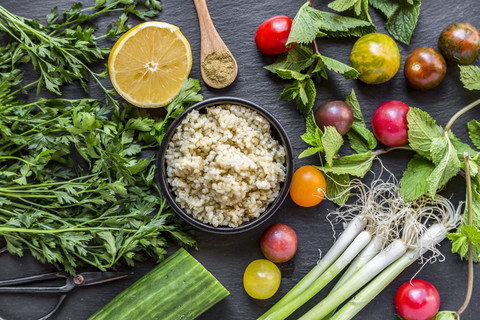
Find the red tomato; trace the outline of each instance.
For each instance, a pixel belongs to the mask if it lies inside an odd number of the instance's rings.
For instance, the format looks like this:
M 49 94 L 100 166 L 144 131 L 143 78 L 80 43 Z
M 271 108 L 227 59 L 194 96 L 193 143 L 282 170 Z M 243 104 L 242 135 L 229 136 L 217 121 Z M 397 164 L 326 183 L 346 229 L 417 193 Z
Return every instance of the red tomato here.
M 447 26 L 442 32 L 439 38 L 438 45 L 441 53 L 447 61 L 456 64 L 470 64 L 478 57 L 480 50 L 480 33 L 472 24 L 465 22 L 459 22 Z
M 437 50 L 427 47 L 422 47 L 413 51 L 406 59 L 404 69 L 404 75 L 409 85 L 415 89 L 426 90 L 433 88 L 440 84 L 444 78 L 447 70 L 445 59 L 443 57 Z
M 293 201 L 298 205 L 304 207 L 311 207 L 320 203 L 324 198 L 326 190 L 326 182 L 324 176 L 319 170 L 312 166 L 303 166 L 294 173 L 290 190 L 290 195 Z
M 440 305 L 440 297 L 438 292 L 432 284 L 423 280 L 413 280 L 403 284 L 398 290 L 395 296 L 395 307 L 399 315 L 406 320 L 428 320 L 433 318 L 436 314 Z
M 292 19 L 287 16 L 283 15 L 278 15 L 280 16 L 275 16 L 268 19 L 260 25 L 255 34 L 255 40 L 257 47 L 262 53 L 272 55 L 282 54 L 291 49 L 286 47 L 287 40 L 291 29 L 292 23 Z
M 270 226 L 263 232 L 260 242 L 260 247 L 262 252 L 267 259 L 275 263 L 281 263 L 289 261 L 296 253 L 298 242 L 295 231 L 289 226 L 285 224 L 278 223 Z
M 374 133 L 378 140 L 389 147 L 394 147 L 403 145 L 408 142 L 408 132 L 407 119 L 406 117 L 409 110 L 409 106 L 401 101 L 392 100 L 383 103 L 376 109 L 372 117 L 372 125 Z

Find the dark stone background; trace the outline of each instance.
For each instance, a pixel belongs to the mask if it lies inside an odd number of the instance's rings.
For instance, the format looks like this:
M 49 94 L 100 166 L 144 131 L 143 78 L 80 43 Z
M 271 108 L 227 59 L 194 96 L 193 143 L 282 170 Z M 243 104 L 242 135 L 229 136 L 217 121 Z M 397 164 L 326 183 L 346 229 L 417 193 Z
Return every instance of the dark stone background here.
M 288 198 L 280 210 L 265 224 L 254 230 L 238 235 L 217 235 L 197 231 L 198 251 L 190 251 L 232 294 L 203 314 L 200 319 L 255 319 L 271 306 L 310 270 L 319 257 L 319 249 L 326 253 L 333 241 L 331 228 L 324 216 L 335 206 L 328 200 L 313 208 L 299 208 Z M 304 120 L 297 112 L 293 103 L 277 100 L 286 83 L 262 68 L 275 58 L 262 55 L 256 48 L 253 35 L 261 22 L 274 15 L 285 14 L 293 17 L 304 0 L 245 0 L 239 1 L 207 0 L 211 15 L 219 33 L 236 58 L 239 66 L 238 78 L 230 88 L 215 91 L 202 84 L 202 93 L 205 98 L 229 95 L 248 99 L 264 107 L 278 118 L 289 134 L 296 157 L 306 146 L 299 137 L 304 131 Z M 402 60 L 400 72 L 389 82 L 375 86 L 366 85 L 355 80 L 346 80 L 335 74 L 329 73 L 330 79 L 319 85 L 316 106 L 328 100 L 344 100 L 353 86 L 368 123 L 375 108 L 384 101 L 395 99 L 426 110 L 443 126 L 458 109 L 478 98 L 479 94 L 462 88 L 457 67 L 451 66 L 441 86 L 427 92 L 416 91 L 408 88 L 402 75 L 403 65 L 408 53 L 421 46 L 437 47 L 437 39 L 444 27 L 453 22 L 466 20 L 480 28 L 480 3 L 474 0 L 464 1 L 424 1 L 419 21 L 410 46 L 399 44 Z M 267 225 L 277 222 L 287 223 L 295 229 L 299 238 L 299 246 L 294 260 L 278 266 L 282 272 L 282 282 L 279 290 L 273 298 L 263 301 L 251 299 L 244 291 L 242 282 L 244 269 L 251 261 L 262 257 L 258 243 L 261 233 Z M 153 260 L 136 265 L 128 278 L 107 284 L 76 289 L 68 297 L 54 319 L 85 319 L 155 266 Z M 441 310 L 456 310 L 463 301 L 466 288 L 467 264 L 451 253 L 449 241 L 444 241 L 441 246 L 445 261 L 425 266 L 416 277 L 433 282 L 441 295 Z M 193 2 L 188 0 L 163 0 L 163 10 L 157 19 L 177 25 L 192 45 L 194 63 L 191 76 L 200 80 L 200 32 Z M 2 294 L 0 298 L 0 316 L 10 320 L 35 319 L 44 314 L 54 305 L 56 297 L 47 296 Z M 414 264 L 404 272 L 358 315 L 355 319 L 396 319 L 393 301 L 396 289 L 419 270 L 420 264 Z M 52 270 L 50 266 L 41 264 L 28 255 L 21 259 L 4 253 L 0 258 L 0 280 Z M 60 1 L 2 0 L 1 4 L 15 13 L 44 21 L 44 16 L 56 5 L 61 10 L 69 8 L 75 1 Z M 322 40 L 318 42 L 322 54 L 349 63 L 349 54 L 355 39 Z M 385 165 L 399 177 L 412 154 L 404 151 L 398 151 L 382 157 Z M 476 279 L 472 303 L 461 319 L 479 319 L 480 278 Z M 456 201 L 464 197 L 464 183 L 461 178 L 455 178 L 443 193 Z M 464 115 L 452 128 L 462 140 L 467 141 L 466 122 L 479 114 L 477 108 Z M 379 32 L 385 33 L 383 18 L 369 9 Z M 73 86 L 65 89 L 65 95 L 72 97 L 85 96 L 83 92 Z M 325 293 L 321 293 L 291 318 L 296 318 L 322 298 Z M 296 160 L 296 167 L 318 163 L 315 157 Z M 327 1 L 314 1 L 317 9 L 327 10 Z M 103 27 L 112 22 L 108 17 L 98 19 L 98 24 Z M 99 96 L 99 90 L 92 86 L 92 96 Z M 85 6 L 95 2 L 83 0 Z

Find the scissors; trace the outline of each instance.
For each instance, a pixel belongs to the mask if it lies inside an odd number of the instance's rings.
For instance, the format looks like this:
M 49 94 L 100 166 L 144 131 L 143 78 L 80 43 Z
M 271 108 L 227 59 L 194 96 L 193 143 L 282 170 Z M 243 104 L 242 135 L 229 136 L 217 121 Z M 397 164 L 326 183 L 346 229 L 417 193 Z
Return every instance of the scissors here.
M 62 271 L 58 271 L 13 279 L 0 281 L 0 293 L 28 293 L 51 294 L 62 294 L 54 307 L 50 312 L 38 319 L 39 320 L 45 320 L 50 318 L 59 308 L 67 296 L 67 293 L 77 287 L 89 286 L 117 280 L 128 276 L 128 273 L 122 272 L 84 272 L 80 273 L 75 276 L 72 276 L 67 273 Z M 24 284 L 29 284 L 41 281 L 52 280 L 55 279 L 65 279 L 65 284 L 57 286 L 21 286 Z M 5 247 L 0 249 L 0 254 L 6 251 Z M 7 320 L 5 319 L 0 316 L 0 320 Z

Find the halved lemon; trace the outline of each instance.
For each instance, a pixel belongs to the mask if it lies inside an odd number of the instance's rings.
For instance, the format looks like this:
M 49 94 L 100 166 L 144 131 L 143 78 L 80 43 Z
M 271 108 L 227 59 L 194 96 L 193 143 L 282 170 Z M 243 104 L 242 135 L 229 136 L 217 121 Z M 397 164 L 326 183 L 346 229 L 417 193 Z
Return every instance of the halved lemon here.
M 127 32 L 118 40 L 112 49 L 108 61 L 108 68 L 111 81 L 115 89 L 125 100 L 139 107 L 154 108 L 165 106 L 177 96 L 183 82 L 189 75 L 192 64 L 192 55 L 190 45 L 177 26 L 163 22 L 150 21 L 138 25 Z

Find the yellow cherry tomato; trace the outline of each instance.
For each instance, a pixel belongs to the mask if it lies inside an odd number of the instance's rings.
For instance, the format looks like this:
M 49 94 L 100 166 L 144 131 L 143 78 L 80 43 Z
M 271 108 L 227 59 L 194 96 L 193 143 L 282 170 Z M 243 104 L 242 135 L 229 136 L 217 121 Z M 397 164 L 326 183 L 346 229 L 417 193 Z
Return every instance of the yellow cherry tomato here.
M 281 275 L 280 271 L 276 265 L 270 261 L 265 259 L 258 259 L 250 263 L 247 267 L 244 273 L 244 277 L 243 281 L 245 290 L 249 296 L 255 299 L 267 299 L 273 296 L 277 291 L 279 287 L 281 279 Z

